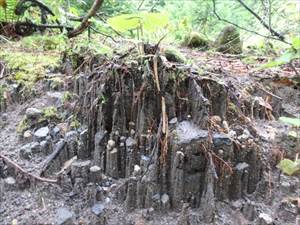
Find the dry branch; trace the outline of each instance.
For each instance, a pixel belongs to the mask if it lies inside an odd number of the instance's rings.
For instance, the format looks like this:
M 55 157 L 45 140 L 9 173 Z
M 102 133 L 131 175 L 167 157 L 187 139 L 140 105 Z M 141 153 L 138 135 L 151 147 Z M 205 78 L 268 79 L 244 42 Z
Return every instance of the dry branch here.
M 255 34 L 262 37 L 275 40 L 280 41 L 289 45 L 291 45 L 292 44 L 288 42 L 283 39 L 278 38 L 271 36 L 267 36 L 259 33 L 253 30 L 251 30 L 247 28 L 241 26 L 228 20 L 223 18 L 217 13 L 216 6 L 216 0 L 212 0 L 213 6 L 213 12 L 216 17 L 221 21 L 225 22 L 234 26 L 242 30 L 244 30 L 251 33 Z
M 90 22 L 89 19 L 94 16 L 95 16 L 98 10 L 101 6 L 104 1 L 105 0 L 95 0 L 92 7 L 91 8 L 88 13 L 83 19 L 80 25 L 75 29 L 69 32 L 68 35 L 69 38 L 72 38 L 82 33 L 90 26 Z
M 258 19 L 263 26 L 271 32 L 271 34 L 279 38 L 279 40 L 283 41 L 285 40 L 284 36 L 283 36 L 279 33 L 277 32 L 270 26 L 257 14 L 242 1 L 241 0 L 237 0 L 241 5 L 251 13 L 254 17 Z
M 56 180 L 40 177 L 30 173 L 26 171 L 17 164 L 7 157 L 1 154 L 0 153 L 0 158 L 2 158 L 6 163 L 11 165 L 16 169 L 22 173 L 38 181 L 50 183 L 57 183 L 58 181 Z

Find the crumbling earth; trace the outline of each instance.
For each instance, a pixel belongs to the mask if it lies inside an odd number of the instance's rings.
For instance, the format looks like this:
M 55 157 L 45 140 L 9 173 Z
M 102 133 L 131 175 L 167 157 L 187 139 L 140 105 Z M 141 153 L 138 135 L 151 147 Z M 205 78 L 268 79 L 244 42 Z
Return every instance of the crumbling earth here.
M 299 213 L 299 176 L 290 177 L 282 174 L 276 166 L 283 156 L 293 158 L 299 151 L 299 140 L 286 135 L 289 127 L 277 121 L 281 115 L 298 116 L 300 112 L 299 104 L 300 100 L 299 85 L 289 86 L 266 75 L 279 72 L 267 70 L 258 72 L 245 63 L 238 56 L 183 50 L 183 54 L 194 57 L 194 66 L 168 62 L 163 55 L 153 56 L 149 54 L 136 58 L 134 50 L 131 54 L 110 60 L 103 56 L 93 56 L 89 60 L 78 58 L 77 67 L 73 69 L 74 76 L 52 72 L 51 76 L 59 77 L 66 81 L 64 85 L 54 87 L 43 79 L 37 83 L 38 91 L 25 102 L 17 98 L 5 98 L 1 105 L 0 136 L 0 167 L 1 187 L 0 224 L 97 224 L 102 225 L 147 224 L 151 225 L 168 224 L 186 225 L 223 224 L 288 225 L 296 223 L 296 218 Z M 19 96 L 15 89 L 9 89 L 5 96 Z M 291 75 L 282 68 L 281 75 Z M 66 58 L 64 68 L 70 68 Z

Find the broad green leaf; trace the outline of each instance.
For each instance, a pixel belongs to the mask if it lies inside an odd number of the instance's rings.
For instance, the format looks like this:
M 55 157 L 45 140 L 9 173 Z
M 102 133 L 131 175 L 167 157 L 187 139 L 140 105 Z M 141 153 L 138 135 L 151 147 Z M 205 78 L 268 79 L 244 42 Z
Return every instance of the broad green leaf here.
M 141 15 L 143 27 L 146 31 L 153 32 L 157 30 L 158 29 L 165 27 L 168 23 L 169 20 L 167 15 L 160 13 L 141 13 Z
M 124 32 L 142 27 L 145 30 L 149 32 L 153 32 L 160 28 L 162 28 L 167 25 L 168 21 L 168 16 L 165 15 L 161 13 L 151 13 L 141 12 L 143 13 L 129 14 L 125 14 L 113 17 L 109 19 L 108 20 L 108 24 L 114 29 L 120 32 Z
M 279 168 L 286 174 L 290 176 L 295 174 L 296 173 L 300 171 L 300 160 L 294 161 L 293 161 L 289 159 L 284 159 L 282 160 L 281 160 L 279 164 Z
M 300 119 L 298 118 L 285 117 L 281 117 L 278 119 L 282 122 L 287 123 L 293 126 L 298 127 L 300 126 Z
M 124 14 L 122 15 L 116 16 L 108 19 L 108 24 L 114 29 L 120 32 L 125 32 L 133 29 L 137 29 L 141 24 L 141 19 L 139 15 L 137 14 Z
M 300 49 L 300 38 L 296 37 L 295 36 L 292 40 L 292 46 L 296 49 L 298 49 L 296 50 Z

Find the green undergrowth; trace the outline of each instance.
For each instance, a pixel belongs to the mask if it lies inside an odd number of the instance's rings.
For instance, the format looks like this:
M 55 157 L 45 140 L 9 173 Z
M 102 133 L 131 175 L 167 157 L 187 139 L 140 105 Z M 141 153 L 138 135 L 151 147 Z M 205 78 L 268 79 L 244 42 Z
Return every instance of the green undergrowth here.
M 56 107 L 51 106 L 42 109 L 42 113 L 41 117 L 36 120 L 33 121 L 27 118 L 25 115 L 19 123 L 16 130 L 17 132 L 17 133 L 21 134 L 32 127 L 32 126 L 36 126 L 39 124 L 48 124 L 51 122 L 57 122 L 61 120 L 61 117 Z
M 20 44 L 22 48 L 31 49 L 36 49 L 41 51 L 45 51 L 56 50 L 63 51 L 67 46 L 67 39 L 65 35 L 61 34 L 56 34 L 58 35 L 51 35 L 53 36 L 45 35 L 36 35 L 25 37 L 21 40 Z
M 44 78 L 46 74 L 57 69 L 59 67 L 60 55 L 53 53 L 40 52 L 32 51 L 25 51 L 19 48 L 1 48 L 0 55 L 0 59 L 4 61 L 6 65 L 10 72 L 9 80 L 16 82 L 17 84 L 21 85 L 24 96 L 30 94 L 34 88 L 36 82 Z M 18 43 L 15 44 L 18 45 Z
M 43 109 L 42 112 L 42 120 L 56 120 L 60 119 L 59 112 L 58 114 L 57 108 L 53 107 L 47 107 Z

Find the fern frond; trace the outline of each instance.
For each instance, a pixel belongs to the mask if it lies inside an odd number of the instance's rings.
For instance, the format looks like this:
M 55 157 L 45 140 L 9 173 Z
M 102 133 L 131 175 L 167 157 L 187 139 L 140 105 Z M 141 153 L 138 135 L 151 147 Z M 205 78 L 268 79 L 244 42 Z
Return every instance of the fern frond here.
M 19 0 L 0 0 L 0 22 L 7 22 L 16 20 L 17 16 L 15 14 L 15 9 L 17 4 Z

